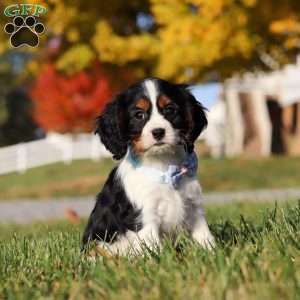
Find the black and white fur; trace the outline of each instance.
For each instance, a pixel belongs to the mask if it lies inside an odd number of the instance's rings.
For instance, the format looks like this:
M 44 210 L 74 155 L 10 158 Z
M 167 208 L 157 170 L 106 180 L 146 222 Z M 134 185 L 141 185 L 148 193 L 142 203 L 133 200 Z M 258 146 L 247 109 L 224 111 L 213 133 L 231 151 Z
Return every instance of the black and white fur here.
M 165 172 L 170 164 L 180 165 L 187 154 L 193 151 L 195 141 L 207 124 L 207 120 L 203 108 L 190 93 L 186 86 L 173 84 L 157 78 L 148 78 L 130 87 L 111 101 L 97 121 L 97 132 L 106 148 L 112 153 L 115 159 L 121 160 L 120 164 L 111 172 L 101 192 L 98 194 L 96 204 L 91 214 L 83 236 L 83 248 L 89 241 L 96 240 L 99 247 L 109 250 L 112 254 L 127 255 L 133 253 L 139 253 L 143 244 L 151 248 L 159 247 L 161 240 L 162 234 L 172 232 L 176 229 L 185 228 L 202 247 L 210 248 L 214 246 L 214 239 L 208 227 L 201 203 L 202 197 L 201 187 L 196 177 L 184 177 L 176 189 L 169 185 L 153 181 L 139 168 L 135 168 L 128 158 L 129 146 L 139 159 L 141 166 L 155 168 Z

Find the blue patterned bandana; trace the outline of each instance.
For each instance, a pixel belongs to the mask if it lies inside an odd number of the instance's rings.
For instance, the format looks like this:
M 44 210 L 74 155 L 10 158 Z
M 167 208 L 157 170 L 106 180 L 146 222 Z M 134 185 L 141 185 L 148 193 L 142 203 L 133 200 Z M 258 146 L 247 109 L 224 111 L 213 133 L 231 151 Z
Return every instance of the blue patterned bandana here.
M 186 156 L 186 157 L 180 165 L 169 165 L 167 171 L 163 172 L 155 168 L 142 166 L 137 157 L 133 153 L 131 149 L 129 149 L 128 157 L 127 158 L 134 168 L 142 170 L 144 174 L 156 182 L 167 184 L 171 186 L 176 189 L 177 189 L 179 185 L 181 180 L 184 176 L 193 177 L 196 175 L 198 167 L 198 160 L 197 156 L 194 151 Z

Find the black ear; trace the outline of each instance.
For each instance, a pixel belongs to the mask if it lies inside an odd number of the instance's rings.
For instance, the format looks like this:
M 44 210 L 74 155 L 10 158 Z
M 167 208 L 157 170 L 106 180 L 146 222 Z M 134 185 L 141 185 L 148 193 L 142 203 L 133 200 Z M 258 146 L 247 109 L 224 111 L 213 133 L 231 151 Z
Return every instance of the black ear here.
M 126 153 L 127 149 L 127 145 L 125 111 L 125 105 L 124 101 L 124 96 L 120 94 L 113 99 L 105 108 L 103 113 L 96 119 L 96 128 L 95 133 L 98 133 L 102 142 L 109 151 L 113 154 L 113 158 L 118 160 L 122 158 Z
M 194 143 L 201 133 L 206 127 L 208 123 L 205 111 L 206 110 L 199 101 L 198 102 L 188 89 L 188 85 L 179 85 L 184 98 L 185 99 L 186 113 L 187 131 L 185 136 L 187 145 L 187 149 L 190 154 L 194 149 Z
M 202 131 L 206 128 L 208 123 L 205 111 L 205 109 L 202 105 L 201 103 L 200 103 L 193 97 L 195 101 L 194 100 L 192 105 L 193 107 L 192 109 L 194 125 L 191 134 L 191 139 L 193 143 L 194 143 L 197 138 L 198 138 Z

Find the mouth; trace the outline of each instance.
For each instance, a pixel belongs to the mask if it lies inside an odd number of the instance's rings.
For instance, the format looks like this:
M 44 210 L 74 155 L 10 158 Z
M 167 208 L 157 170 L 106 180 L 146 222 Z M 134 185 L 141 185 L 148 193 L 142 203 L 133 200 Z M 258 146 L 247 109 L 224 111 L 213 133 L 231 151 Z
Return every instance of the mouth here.
M 161 146 L 167 144 L 164 142 L 158 142 L 153 145 L 154 146 Z

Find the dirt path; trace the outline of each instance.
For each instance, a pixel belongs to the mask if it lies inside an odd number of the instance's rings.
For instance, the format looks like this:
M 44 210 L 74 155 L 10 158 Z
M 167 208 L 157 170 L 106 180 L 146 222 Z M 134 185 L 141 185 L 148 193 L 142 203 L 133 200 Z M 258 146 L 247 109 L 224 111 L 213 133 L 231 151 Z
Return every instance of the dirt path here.
M 65 218 L 66 210 L 71 209 L 77 213 L 81 217 L 85 217 L 89 215 L 94 204 L 94 197 L 80 197 L 76 198 L 45 199 L 37 200 L 24 199 L 19 201 L 15 200 L 5 201 L 0 201 L 0 223 L 28 223 L 36 221 L 43 221 L 51 219 L 61 219 Z M 233 201 L 280 201 L 296 199 L 300 199 L 300 188 L 293 188 L 289 189 L 275 189 L 233 192 L 217 192 L 204 194 L 204 203 L 229 203 Z

